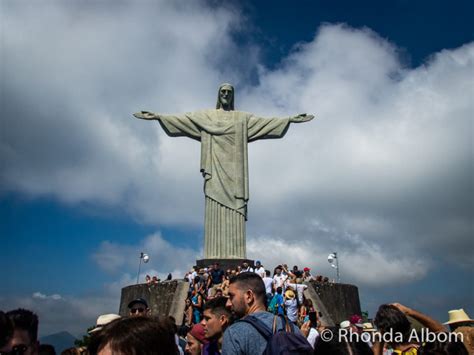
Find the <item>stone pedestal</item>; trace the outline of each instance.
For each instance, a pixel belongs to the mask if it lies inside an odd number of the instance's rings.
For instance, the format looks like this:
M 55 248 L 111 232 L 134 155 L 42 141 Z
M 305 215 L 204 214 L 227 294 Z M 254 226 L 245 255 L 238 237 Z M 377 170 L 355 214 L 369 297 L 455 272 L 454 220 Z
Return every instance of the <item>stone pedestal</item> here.
M 321 283 L 313 281 L 305 283 L 308 285 L 308 289 L 304 292 L 305 297 L 311 299 L 317 311 L 321 312 L 320 319 L 323 326 L 334 326 L 345 320 L 349 320 L 350 316 L 356 314 L 361 315 L 360 301 L 359 298 L 358 289 L 355 285 L 331 283 Z
M 171 281 L 164 281 L 153 285 L 141 284 L 133 285 L 122 288 L 120 307 L 119 314 L 122 316 L 127 316 L 129 312 L 128 307 L 129 302 L 138 298 L 142 298 L 146 300 L 151 311 L 151 314 L 162 317 L 169 316 L 173 316 L 176 320 L 177 326 L 182 324 L 185 305 L 185 301 L 187 297 L 189 286 L 188 282 L 179 280 L 173 280 Z
M 254 260 L 248 259 L 201 259 L 196 261 L 196 266 L 199 268 L 205 268 L 213 264 L 218 261 L 220 269 L 224 270 L 235 268 L 238 266 L 241 266 L 243 262 L 247 262 L 253 269 L 254 265 Z

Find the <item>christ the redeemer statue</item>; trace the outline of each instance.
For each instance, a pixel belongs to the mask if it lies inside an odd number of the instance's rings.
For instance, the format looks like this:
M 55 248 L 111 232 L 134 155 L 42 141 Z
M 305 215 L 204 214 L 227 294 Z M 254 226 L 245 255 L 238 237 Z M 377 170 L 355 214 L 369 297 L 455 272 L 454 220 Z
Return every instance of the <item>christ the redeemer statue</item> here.
M 205 236 L 204 259 L 246 259 L 246 234 L 245 223 L 247 219 L 247 205 L 249 198 L 248 159 L 247 143 L 260 139 L 279 138 L 284 136 L 291 122 L 296 123 L 310 121 L 315 116 L 303 114 L 287 118 L 262 118 L 249 113 L 234 110 L 234 87 L 229 84 L 222 84 L 219 88 L 216 109 L 205 110 L 179 115 L 166 115 L 144 111 L 133 114 L 138 118 L 148 120 L 158 120 L 165 132 L 171 137 L 186 136 L 201 142 L 201 163 L 200 167 L 204 180 L 205 208 Z

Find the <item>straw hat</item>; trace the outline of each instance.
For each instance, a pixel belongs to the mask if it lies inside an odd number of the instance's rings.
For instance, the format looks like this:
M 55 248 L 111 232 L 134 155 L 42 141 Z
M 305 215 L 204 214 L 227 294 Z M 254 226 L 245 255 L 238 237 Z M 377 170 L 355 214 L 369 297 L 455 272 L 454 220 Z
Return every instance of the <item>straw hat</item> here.
M 443 324 L 447 325 L 462 322 L 473 322 L 474 320 L 469 318 L 469 317 L 466 312 L 462 309 L 459 309 L 455 310 L 451 310 L 448 312 L 449 318 L 449 320 Z
M 295 298 L 295 294 L 293 290 L 287 290 L 285 293 L 285 297 L 288 299 L 293 299 Z
M 100 330 L 106 325 L 115 320 L 120 318 L 122 317 L 116 314 L 103 314 L 105 315 L 100 315 L 97 320 L 95 328 L 94 328 L 87 333 L 91 334 Z
M 374 332 L 377 330 L 373 327 L 372 323 L 368 322 L 369 323 L 364 323 L 362 324 L 363 328 L 363 331 L 366 332 Z

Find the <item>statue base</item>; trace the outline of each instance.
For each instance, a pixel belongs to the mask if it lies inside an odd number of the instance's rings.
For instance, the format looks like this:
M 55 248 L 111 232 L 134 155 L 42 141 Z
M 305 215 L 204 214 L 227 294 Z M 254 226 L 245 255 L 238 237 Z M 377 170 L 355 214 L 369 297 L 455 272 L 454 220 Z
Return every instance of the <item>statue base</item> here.
M 355 285 L 335 283 L 321 283 L 313 281 L 305 282 L 308 287 L 304 292 L 304 296 L 312 300 L 313 304 L 318 311 L 321 323 L 324 326 L 334 326 L 345 320 L 348 320 L 353 314 L 361 315 L 361 310 L 358 289 Z
M 254 260 L 248 259 L 221 259 L 218 258 L 214 259 L 204 259 L 196 260 L 196 264 L 197 268 L 206 268 L 213 264 L 217 262 L 222 270 L 232 269 L 242 265 L 242 263 L 247 262 L 253 269 L 254 265 Z
M 174 317 L 177 325 L 182 325 L 185 306 L 185 301 L 188 296 L 189 284 L 187 281 L 179 280 L 174 280 L 170 281 L 163 281 L 156 284 L 149 285 L 145 283 L 132 285 L 122 288 L 119 315 L 124 316 L 129 316 L 129 311 L 128 306 L 129 302 L 138 298 L 142 298 L 146 300 L 153 316 L 165 317 L 170 316 Z

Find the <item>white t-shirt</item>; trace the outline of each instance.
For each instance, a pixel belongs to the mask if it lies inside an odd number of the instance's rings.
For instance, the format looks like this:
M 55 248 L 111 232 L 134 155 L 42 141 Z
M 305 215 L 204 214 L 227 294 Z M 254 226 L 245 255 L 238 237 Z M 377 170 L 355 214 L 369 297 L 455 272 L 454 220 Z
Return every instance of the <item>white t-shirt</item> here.
M 265 277 L 264 276 L 263 281 L 265 285 L 266 293 L 272 293 L 272 289 L 273 279 L 270 277 Z
M 304 294 L 304 290 L 306 290 L 308 286 L 304 284 L 298 284 L 287 282 L 286 281 L 285 287 L 289 287 L 293 288 L 297 294 L 299 303 L 302 304 L 304 300 L 303 298 Z
M 249 267 L 245 268 L 247 269 L 242 268 L 240 273 L 245 272 L 252 272 L 254 271 L 252 267 L 251 269 L 250 265 Z
M 292 298 L 294 299 L 289 299 L 285 301 L 286 312 L 287 316 L 290 321 L 295 322 L 297 321 L 298 311 L 297 303 L 296 298 Z
M 274 285 L 275 289 L 279 287 L 282 287 L 283 291 L 285 290 L 285 286 L 284 284 L 287 278 L 288 277 L 282 274 L 280 275 L 275 274 L 273 278 L 274 282 Z
M 265 270 L 263 266 L 259 267 L 261 268 L 255 268 L 255 271 L 254 272 L 258 274 L 262 279 L 266 276 L 266 274 Z

